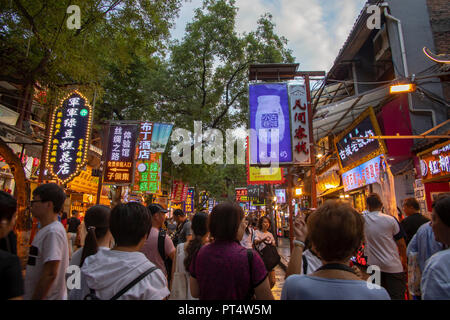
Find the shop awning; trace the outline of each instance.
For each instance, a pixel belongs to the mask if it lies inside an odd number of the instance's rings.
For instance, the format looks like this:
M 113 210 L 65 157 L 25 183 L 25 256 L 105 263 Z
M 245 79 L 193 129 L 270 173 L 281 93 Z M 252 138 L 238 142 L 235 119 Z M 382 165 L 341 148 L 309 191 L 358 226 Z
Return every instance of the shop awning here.
M 319 197 L 322 197 L 333 193 L 341 190 L 345 187 L 343 186 L 341 186 L 336 188 L 330 189 L 319 195 Z
M 368 91 L 339 101 L 339 102 L 317 107 L 317 110 L 313 120 L 314 138 L 317 141 L 322 138 L 331 134 L 336 135 L 347 127 L 365 110 L 370 106 L 375 107 L 386 102 L 392 98 L 389 94 L 389 86 L 385 86 Z

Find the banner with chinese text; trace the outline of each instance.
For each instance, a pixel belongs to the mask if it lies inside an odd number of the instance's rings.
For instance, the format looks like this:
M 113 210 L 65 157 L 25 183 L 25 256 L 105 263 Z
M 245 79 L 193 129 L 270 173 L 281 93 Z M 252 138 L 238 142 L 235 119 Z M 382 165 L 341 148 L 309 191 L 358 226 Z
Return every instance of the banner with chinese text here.
M 194 188 L 188 188 L 188 190 L 186 200 L 184 203 L 184 213 L 186 214 L 190 214 L 194 212 Z
M 129 185 L 133 182 L 134 160 L 135 150 L 138 128 L 136 125 L 111 125 L 109 133 L 108 150 L 105 165 L 104 178 L 103 182 L 106 184 Z
M 310 143 L 309 124 L 308 105 L 306 89 L 304 85 L 289 85 L 289 95 L 291 119 L 292 143 L 293 163 L 300 165 L 307 165 L 311 163 L 310 152 Z
M 51 175 L 57 179 L 60 183 L 66 183 L 70 181 L 79 174 L 81 169 L 85 166 L 87 160 L 87 156 L 90 140 L 93 113 L 93 109 L 88 103 L 87 98 L 77 91 L 74 91 L 61 101 L 60 105 L 54 110 L 50 127 L 50 137 L 48 142 L 47 159 L 47 165 L 50 170 Z
M 176 179 L 173 183 L 171 196 L 172 202 L 176 203 L 180 203 L 186 200 L 188 188 L 187 184 L 186 186 L 182 181 L 177 181 Z
M 133 187 L 133 191 L 149 193 L 154 194 L 161 194 L 161 185 L 162 163 L 162 153 L 151 153 L 148 160 L 137 160 L 135 168 L 135 179 Z

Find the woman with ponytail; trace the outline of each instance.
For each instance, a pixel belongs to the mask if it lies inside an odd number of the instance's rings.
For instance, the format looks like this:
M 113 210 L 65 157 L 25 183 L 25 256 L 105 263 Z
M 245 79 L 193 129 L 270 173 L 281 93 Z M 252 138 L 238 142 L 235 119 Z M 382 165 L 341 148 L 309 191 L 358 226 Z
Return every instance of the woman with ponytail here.
M 189 281 L 189 273 L 185 270 L 189 270 L 190 263 L 203 245 L 208 242 L 208 238 L 209 234 L 207 226 L 208 214 L 204 212 L 198 212 L 193 216 L 191 227 L 193 234 L 192 239 L 184 243 L 179 244 L 176 249 L 176 258 L 173 265 L 172 272 L 171 291 L 170 300 L 198 300 L 191 296 Z
M 109 250 L 112 244 L 113 238 L 110 232 L 109 227 L 110 213 L 111 211 L 109 207 L 102 205 L 95 205 L 87 210 L 84 220 L 84 225 L 87 232 L 83 247 L 77 250 L 73 255 L 69 265 L 75 265 L 81 268 L 86 258 L 97 253 L 100 250 Z M 80 300 L 84 298 L 88 292 L 83 279 L 82 280 L 81 289 L 68 290 L 69 298 L 71 300 Z

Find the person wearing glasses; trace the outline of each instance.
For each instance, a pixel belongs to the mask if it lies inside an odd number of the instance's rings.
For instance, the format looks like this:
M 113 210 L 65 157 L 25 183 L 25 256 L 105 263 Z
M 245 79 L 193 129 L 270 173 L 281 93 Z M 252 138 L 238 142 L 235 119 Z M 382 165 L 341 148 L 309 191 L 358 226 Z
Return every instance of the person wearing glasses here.
M 33 192 L 33 199 L 31 202 L 31 210 L 33 217 L 37 218 L 40 223 L 41 227 L 34 238 L 30 248 L 26 271 L 24 300 L 67 300 L 67 295 L 65 276 L 66 269 L 69 265 L 69 251 L 67 238 L 65 230 L 63 226 L 58 220 L 58 214 L 62 208 L 66 198 L 64 191 L 57 184 L 52 183 L 40 185 Z

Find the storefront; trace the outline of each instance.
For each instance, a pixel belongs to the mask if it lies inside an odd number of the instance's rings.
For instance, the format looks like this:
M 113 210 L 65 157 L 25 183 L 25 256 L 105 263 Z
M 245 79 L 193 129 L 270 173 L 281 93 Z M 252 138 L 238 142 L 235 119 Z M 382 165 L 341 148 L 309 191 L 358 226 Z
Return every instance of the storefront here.
M 432 210 L 432 202 L 436 199 L 439 194 L 450 192 L 450 144 L 449 141 L 438 144 L 424 151 L 417 154 L 420 160 L 420 172 L 421 170 L 423 189 L 420 183 L 416 183 L 416 197 L 418 197 L 419 202 L 424 199 L 427 213 L 430 214 Z
M 323 172 L 317 176 L 317 191 L 318 205 L 323 204 L 326 200 L 339 198 L 340 192 L 343 188 L 341 185 L 341 180 L 339 174 L 339 167 L 337 162 Z
M 370 192 L 375 192 L 379 193 L 379 187 L 375 185 L 378 181 L 382 158 L 387 151 L 386 147 L 383 140 L 369 139 L 354 139 L 354 137 L 366 137 L 376 135 L 382 135 L 373 108 L 368 108 L 345 130 L 338 135 L 335 139 L 335 145 L 337 150 L 343 189 L 339 191 L 339 198 L 349 200 L 357 211 L 362 212 L 367 209 L 365 199 Z
M 64 207 L 64 211 L 70 214 L 75 210 L 79 212 L 79 216 L 81 220 L 83 219 L 85 214 L 88 209 L 96 204 L 96 200 L 98 188 L 99 177 L 92 176 L 92 167 L 87 166 L 80 174 L 67 184 L 66 192 L 68 196 Z M 100 204 L 110 206 L 110 200 L 108 196 L 108 186 L 103 186 L 100 198 Z

